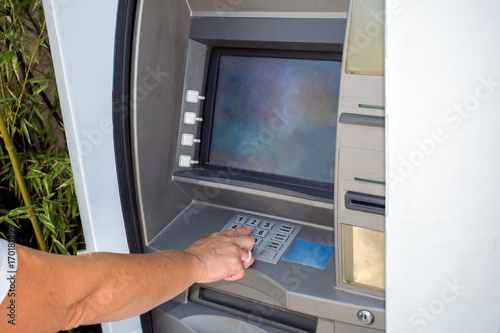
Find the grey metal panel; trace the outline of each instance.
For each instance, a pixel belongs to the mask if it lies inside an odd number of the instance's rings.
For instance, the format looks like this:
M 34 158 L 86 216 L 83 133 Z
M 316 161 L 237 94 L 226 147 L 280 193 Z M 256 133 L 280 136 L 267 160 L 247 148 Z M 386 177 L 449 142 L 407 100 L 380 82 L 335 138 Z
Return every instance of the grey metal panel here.
M 208 46 L 188 38 L 191 21 L 192 36 L 215 42 L 210 38 L 221 38 L 233 46 L 262 47 L 339 51 L 343 42 L 345 19 L 327 19 L 225 18 L 203 18 L 191 17 L 189 9 L 184 2 L 179 0 L 169 1 L 150 0 L 142 2 L 138 13 L 138 26 L 135 45 L 134 82 L 132 89 L 135 93 L 132 106 L 133 114 L 134 163 L 138 193 L 139 210 L 146 244 L 189 204 L 194 196 L 187 187 L 188 196 L 172 182 L 172 171 L 178 168 L 178 154 L 196 155 L 197 147 L 185 147 L 178 144 L 180 136 L 185 132 L 197 135 L 200 129 L 181 122 L 181 115 L 186 111 L 192 111 L 200 115 L 202 103 L 194 104 L 185 102 L 184 95 L 187 89 L 195 89 L 202 92 L 206 58 Z M 323 225 L 332 225 L 331 208 L 309 210 L 298 211 L 300 219 L 309 214 L 319 217 Z M 232 196 L 225 196 L 221 194 L 215 203 L 239 206 Z M 247 204 L 244 208 L 249 209 L 250 201 L 259 206 L 267 198 L 258 196 L 249 196 L 250 200 L 238 200 Z M 285 212 L 291 211 L 283 204 L 280 209 Z M 233 29 L 232 35 L 223 35 Z M 270 30 L 276 30 L 275 34 L 269 34 Z M 266 213 L 276 213 L 272 209 Z
M 135 54 L 133 66 L 134 81 L 131 89 L 134 93 L 132 100 L 132 114 L 133 149 L 139 209 L 146 244 L 182 210 L 178 205 L 190 203 L 191 199 L 172 183 L 171 176 L 176 155 L 178 128 L 181 106 L 189 28 L 190 12 L 185 2 L 181 0 L 150 0 L 141 2 L 138 13 L 135 41 Z
M 344 43 L 346 19 L 315 19 L 293 18 L 233 18 L 233 17 L 221 19 L 214 17 L 193 17 L 191 24 L 190 38 L 211 45 L 224 46 L 226 41 L 235 41 L 251 43 L 272 44 L 278 42 L 280 46 L 288 44 L 295 45 L 295 49 L 300 45 L 308 45 L 309 48 L 314 47 L 319 50 L 342 51 L 335 48 Z
M 335 333 L 380 333 L 384 330 L 380 330 L 369 327 L 370 326 L 363 327 L 351 325 L 339 322 L 335 322 Z
M 331 202 L 316 200 L 313 198 L 303 198 L 283 190 L 281 193 L 275 187 L 273 192 L 264 186 L 258 186 L 248 187 L 248 184 L 242 184 L 235 181 L 223 180 L 206 181 L 174 176 L 174 181 L 190 195 L 194 200 L 208 203 L 230 207 L 242 210 L 257 210 L 262 214 L 275 215 L 290 219 L 305 220 L 321 225 L 329 227 L 333 227 L 333 203 Z
M 208 285 L 209 287 L 235 295 L 267 304 L 330 320 L 345 320 L 354 324 L 349 318 L 355 315 L 359 310 L 367 308 L 373 311 L 378 317 L 383 316 L 385 301 L 341 290 L 335 287 L 335 264 L 333 258 L 323 270 L 281 260 L 275 265 L 257 261 L 247 271 L 247 275 L 241 280 L 234 282 L 219 281 Z M 227 221 L 237 212 L 233 209 L 208 205 L 199 202 L 190 206 L 180 215 L 162 232 L 152 241 L 150 250 L 157 251 L 172 249 L 183 249 L 196 240 L 222 228 Z M 334 234 L 332 228 L 321 228 L 305 222 L 297 238 L 305 240 L 329 245 L 333 245 Z M 179 233 L 185 236 L 178 237 Z
M 182 101 L 181 114 L 179 121 L 176 156 L 176 160 L 181 155 L 187 155 L 196 159 L 199 151 L 199 143 L 192 146 L 182 146 L 181 139 L 183 134 L 192 134 L 196 139 L 200 139 L 202 121 L 195 124 L 185 124 L 183 120 L 183 116 L 185 112 L 190 112 L 195 113 L 197 117 L 203 117 L 203 102 L 191 103 L 186 101 L 185 95 L 188 90 L 194 90 L 199 92 L 202 97 L 204 93 L 205 73 L 207 68 L 206 63 L 208 60 L 207 54 L 210 49 L 205 45 L 189 39 L 186 60 L 185 78 L 184 83 L 183 92 L 180 97 Z M 173 167 L 175 171 L 181 170 L 177 162 Z
M 233 315 L 222 311 L 191 302 L 186 304 L 181 304 L 170 302 L 162 305 L 152 311 L 153 323 L 156 332 L 181 333 L 185 333 L 204 332 L 209 333 L 232 332 L 265 333 L 286 333 L 287 331 L 266 325 L 258 321 L 258 318 L 251 314 L 245 317 Z
M 300 0 L 243 0 L 218 0 L 214 1 L 198 0 L 187 0 L 194 14 L 201 13 L 207 14 L 209 13 L 220 18 L 235 15 L 241 16 L 245 15 L 262 16 L 268 15 L 273 17 L 282 16 L 289 16 L 298 15 L 303 16 L 332 15 L 345 16 L 347 13 L 349 0 L 310 0 L 306 1 Z
M 383 108 L 385 104 L 384 91 L 384 84 L 385 80 L 383 76 L 355 75 L 346 72 L 345 67 L 348 42 L 345 46 L 339 98 L 339 119 L 337 130 L 335 182 L 335 230 L 341 230 L 341 225 L 346 224 L 362 226 L 377 230 L 384 231 L 385 219 L 383 215 L 362 213 L 344 208 L 345 192 L 350 191 L 379 195 L 384 193 L 384 185 L 377 185 L 372 183 L 355 181 L 353 177 L 385 179 L 384 155 L 385 145 L 385 127 L 371 126 L 377 123 L 381 123 L 381 118 L 374 122 L 372 118 L 354 117 L 355 126 L 346 122 L 346 118 L 339 120 L 343 113 L 354 113 L 358 115 L 377 116 L 381 117 L 385 114 Z M 343 283 L 342 268 L 342 235 L 339 231 L 336 235 L 336 244 L 337 284 L 339 288 L 377 297 L 385 297 L 382 293 Z M 347 32 L 350 26 L 350 15 L 348 15 Z M 347 116 L 347 121 L 352 120 L 351 116 Z M 368 126 L 356 126 L 357 125 L 370 125 Z
M 273 298 L 283 306 L 286 306 L 286 298 L 275 296 L 281 292 L 294 291 L 317 297 L 334 298 L 334 265 L 333 257 L 324 270 L 312 268 L 282 260 L 275 265 L 258 261 L 247 271 L 248 276 L 237 282 L 227 282 L 223 281 L 212 284 L 220 289 L 237 288 L 238 285 L 260 290 L 267 295 L 267 299 Z M 160 251 L 170 249 L 183 249 L 201 237 L 207 236 L 214 232 L 218 231 L 239 211 L 229 208 L 212 206 L 199 202 L 190 206 L 151 242 L 150 246 L 151 250 Z M 303 221 L 302 228 L 296 238 L 333 246 L 333 228 L 319 227 Z M 273 216 L 273 220 L 285 222 L 288 220 Z M 251 214 L 256 217 L 267 217 L 256 212 Z M 293 219 L 294 224 L 299 222 Z M 259 207 L 255 207 L 259 212 Z

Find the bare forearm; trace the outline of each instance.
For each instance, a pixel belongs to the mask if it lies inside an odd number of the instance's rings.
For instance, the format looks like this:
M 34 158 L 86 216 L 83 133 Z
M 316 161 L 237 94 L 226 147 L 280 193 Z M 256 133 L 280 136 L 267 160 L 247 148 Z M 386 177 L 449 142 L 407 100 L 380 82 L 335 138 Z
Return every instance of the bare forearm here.
M 88 324 L 120 320 L 132 316 L 141 314 L 165 302 L 174 297 L 190 286 L 200 278 L 200 263 L 197 258 L 182 251 L 170 251 L 166 252 L 144 255 L 93 254 L 92 265 L 103 274 L 99 279 L 104 282 L 91 295 L 75 305 L 73 311 L 78 315 L 84 313 L 85 317 L 79 324 Z
M 118 320 L 141 314 L 170 299 L 187 288 L 199 278 L 200 263 L 197 258 L 184 252 L 177 251 L 140 255 L 132 255 L 101 253 L 83 255 L 78 257 L 71 257 L 49 254 L 18 246 L 19 265 L 16 280 L 16 303 L 18 307 L 18 319 L 15 326 L 8 326 L 10 330 L 21 332 L 55 332 L 84 325 Z M 3 331 L 6 321 L 0 321 L 0 331 Z M 9 301 L 7 298 L 1 308 Z
M 249 229 L 239 228 L 217 233 L 196 242 L 184 251 L 168 251 L 152 254 L 139 254 L 135 255 L 102 253 L 89 254 L 76 257 L 49 254 L 16 245 L 18 256 L 18 269 L 16 279 L 16 303 L 18 307 L 18 318 L 15 327 L 8 326 L 7 321 L 0 321 L 0 331 L 7 329 L 16 332 L 54 332 L 65 330 L 85 324 L 91 324 L 118 320 L 141 314 L 172 298 L 196 282 L 207 283 L 224 279 L 232 281 L 244 277 L 246 269 L 253 263 L 253 258 L 248 257 L 248 251 L 255 245 Z M 0 307 L 5 309 L 10 299 L 6 298 Z

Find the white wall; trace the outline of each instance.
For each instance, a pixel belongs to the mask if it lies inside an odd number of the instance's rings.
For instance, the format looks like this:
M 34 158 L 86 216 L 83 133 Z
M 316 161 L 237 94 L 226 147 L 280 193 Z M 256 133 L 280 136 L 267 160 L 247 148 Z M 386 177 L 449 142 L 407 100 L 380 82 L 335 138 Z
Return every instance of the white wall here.
M 387 332 L 500 332 L 500 34 L 500 1 L 421 0 L 417 1 L 387 0 L 386 5 L 387 18 L 386 65 L 388 212 L 386 223 L 387 233 Z
M 125 232 L 119 196 L 114 154 L 112 126 L 112 89 L 114 42 L 115 29 L 118 0 L 44 0 L 43 2 L 63 116 L 86 243 L 88 251 L 103 251 L 129 253 Z M 141 332 L 139 318 L 133 318 L 122 322 L 102 325 L 104 332 L 126 333 L 131 332 Z

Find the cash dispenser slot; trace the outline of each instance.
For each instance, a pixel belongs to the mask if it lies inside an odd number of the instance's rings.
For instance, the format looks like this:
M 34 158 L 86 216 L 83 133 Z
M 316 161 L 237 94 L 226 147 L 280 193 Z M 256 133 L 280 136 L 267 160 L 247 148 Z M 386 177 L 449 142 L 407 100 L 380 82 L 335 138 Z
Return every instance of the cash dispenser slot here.
M 374 214 L 385 215 L 385 197 L 378 196 L 367 194 L 352 192 L 347 192 L 345 196 L 345 206 L 347 209 L 365 212 Z
M 317 326 L 317 319 L 311 317 L 307 317 L 302 314 L 293 313 L 246 299 L 244 299 L 210 289 L 200 287 L 195 290 L 191 297 L 192 301 L 224 311 L 244 317 L 250 317 L 254 320 L 265 323 L 267 325 L 271 326 L 291 332 L 316 332 Z

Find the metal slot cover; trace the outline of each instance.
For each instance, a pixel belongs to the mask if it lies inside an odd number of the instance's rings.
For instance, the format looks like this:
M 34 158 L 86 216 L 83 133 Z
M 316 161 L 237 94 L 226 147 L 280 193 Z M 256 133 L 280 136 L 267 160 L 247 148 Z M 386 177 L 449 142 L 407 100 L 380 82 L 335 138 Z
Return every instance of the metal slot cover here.
M 302 316 L 295 313 L 291 313 L 280 309 L 270 307 L 237 297 L 215 291 L 210 289 L 200 288 L 198 296 L 200 300 L 224 307 L 244 313 L 247 316 L 251 315 L 254 318 L 260 318 L 265 319 L 267 325 L 274 326 L 273 322 L 282 327 L 283 325 L 289 327 L 290 331 L 299 332 L 316 332 L 317 321 L 314 319 Z
M 360 193 L 351 192 L 347 192 L 345 196 L 345 205 L 347 209 L 355 210 L 374 214 L 385 215 L 385 197 L 378 196 Z

